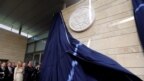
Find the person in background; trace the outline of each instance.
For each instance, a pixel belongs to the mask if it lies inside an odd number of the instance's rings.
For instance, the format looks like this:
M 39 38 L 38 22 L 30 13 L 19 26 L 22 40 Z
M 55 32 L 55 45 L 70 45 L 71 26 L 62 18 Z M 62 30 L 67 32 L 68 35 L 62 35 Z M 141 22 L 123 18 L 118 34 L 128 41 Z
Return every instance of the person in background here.
M 39 68 L 40 70 L 40 65 L 38 63 L 35 67 L 34 76 L 34 81 L 39 81 L 40 72 Z
M 16 63 L 14 62 L 12 62 L 12 67 L 15 68 L 16 67 Z
M 27 79 L 26 80 L 27 76 L 26 72 L 27 66 L 27 65 L 24 61 L 23 66 L 24 70 L 23 77 L 23 81 L 26 81 Z
M 34 75 L 35 69 L 32 64 L 32 61 L 29 61 L 28 65 L 25 69 L 25 81 L 34 81 Z
M 14 71 L 14 81 L 23 81 L 23 74 L 24 70 L 22 66 L 22 62 L 20 61 L 18 61 L 17 66 Z
M 13 81 L 14 68 L 12 67 L 12 63 L 10 62 L 7 63 L 8 75 L 7 80 L 9 81 Z
M 4 61 L 1 65 L 0 70 L 0 81 L 9 81 L 7 80 L 8 76 L 9 72 L 8 74 L 8 69 L 6 67 L 6 63 Z
M 27 67 L 27 65 L 24 61 L 22 65 L 24 68 Z
M 0 60 L 0 66 L 1 68 L 1 63 L 2 63 Z

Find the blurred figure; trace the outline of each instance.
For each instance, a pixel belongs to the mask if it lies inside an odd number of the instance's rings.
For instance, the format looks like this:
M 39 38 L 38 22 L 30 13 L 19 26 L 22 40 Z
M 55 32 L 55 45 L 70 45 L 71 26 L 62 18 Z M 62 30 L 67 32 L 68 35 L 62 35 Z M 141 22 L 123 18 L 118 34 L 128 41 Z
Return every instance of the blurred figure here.
M 39 72 L 40 68 L 40 66 L 39 63 L 36 67 L 36 71 L 37 69 Z
M 3 72 L 0 72 L 0 81 L 1 81 L 1 80 L 3 77 Z M 1 68 L 1 63 L 2 63 L 0 60 L 0 66 Z
M 1 63 L 2 63 L 0 60 L 0 66 L 1 68 Z
M 1 65 L 0 70 L 0 81 L 9 81 L 7 80 L 8 74 L 8 69 L 6 67 L 6 63 L 4 61 Z
M 18 61 L 17 66 L 14 71 L 14 81 L 23 81 L 23 74 L 24 70 L 22 66 L 22 62 L 20 61 Z
M 34 75 L 35 69 L 33 66 L 32 61 L 29 61 L 28 65 L 25 69 L 25 81 L 34 81 L 34 77 L 35 73 Z
M 36 65 L 34 75 L 35 73 L 34 77 L 34 81 L 39 81 L 40 71 L 40 65 L 38 65 L 40 64 Z
M 24 61 L 22 65 L 24 69 L 25 67 L 26 69 L 27 65 Z
M 12 67 L 15 68 L 16 67 L 16 63 L 14 62 L 12 62 Z
M 27 65 L 24 61 L 23 66 L 24 71 L 23 76 L 23 81 L 26 81 L 27 76 L 26 71 Z
M 7 80 L 9 81 L 13 81 L 14 68 L 12 67 L 12 63 L 10 62 L 8 62 L 7 67 L 8 71 L 8 75 Z

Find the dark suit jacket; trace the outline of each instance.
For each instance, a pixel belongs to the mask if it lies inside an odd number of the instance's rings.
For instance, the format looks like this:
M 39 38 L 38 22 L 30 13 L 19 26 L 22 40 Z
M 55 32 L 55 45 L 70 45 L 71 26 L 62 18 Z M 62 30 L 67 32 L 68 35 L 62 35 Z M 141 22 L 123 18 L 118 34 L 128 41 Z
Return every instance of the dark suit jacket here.
M 7 80 L 9 81 L 13 81 L 14 69 L 15 68 L 9 67 L 11 68 L 11 72 L 8 68 L 7 66 L 8 74 Z
M 4 71 L 0 66 L 0 72 L 4 72 L 4 75 L 1 75 L 5 77 L 1 78 L 1 80 L 0 81 L 8 81 L 8 75 L 9 73 L 7 68 L 6 67 Z
M 33 67 L 27 67 L 25 68 L 24 77 L 24 81 L 34 81 L 34 76 L 35 68 Z

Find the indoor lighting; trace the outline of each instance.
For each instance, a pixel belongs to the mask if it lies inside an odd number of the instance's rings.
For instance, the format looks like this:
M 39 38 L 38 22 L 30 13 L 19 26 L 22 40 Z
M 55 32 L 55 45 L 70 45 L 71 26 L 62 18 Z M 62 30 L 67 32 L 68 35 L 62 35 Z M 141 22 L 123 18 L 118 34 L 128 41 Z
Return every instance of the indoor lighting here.
M 13 32 L 18 34 L 19 32 L 19 30 L 15 29 L 5 25 L 1 24 L 0 23 L 0 28 Z M 24 32 L 21 32 L 21 35 L 27 37 L 27 38 L 31 38 L 33 36 Z
M 12 29 L 11 31 L 18 34 L 19 32 L 19 31 L 13 28 Z
M 11 31 L 11 27 L 5 26 L 7 25 L 0 24 L 0 28 Z

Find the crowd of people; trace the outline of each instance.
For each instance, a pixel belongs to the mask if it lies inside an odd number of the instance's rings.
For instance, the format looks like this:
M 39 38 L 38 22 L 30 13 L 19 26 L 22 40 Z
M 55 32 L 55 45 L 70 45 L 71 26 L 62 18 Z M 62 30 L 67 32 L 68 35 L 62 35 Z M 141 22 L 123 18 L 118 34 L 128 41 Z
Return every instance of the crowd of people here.
M 33 66 L 32 61 L 30 61 L 27 63 L 19 61 L 17 63 L 11 62 L 0 62 L 0 81 L 39 81 L 39 76 L 40 70 L 39 72 L 40 65 L 36 65 L 35 67 Z

